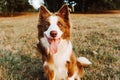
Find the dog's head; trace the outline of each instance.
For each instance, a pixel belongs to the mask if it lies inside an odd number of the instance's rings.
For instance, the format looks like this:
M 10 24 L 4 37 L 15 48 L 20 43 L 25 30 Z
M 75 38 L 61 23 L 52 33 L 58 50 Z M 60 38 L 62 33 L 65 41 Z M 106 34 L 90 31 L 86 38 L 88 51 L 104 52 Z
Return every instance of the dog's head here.
M 49 10 L 48 10 L 43 6 L 40 7 L 39 17 L 38 30 L 38 37 L 40 41 L 40 38 L 45 37 L 46 37 L 48 42 L 51 47 L 51 49 L 55 52 L 56 52 L 56 48 L 59 44 L 61 39 L 66 39 L 67 41 L 70 37 L 70 27 L 69 12 L 68 7 L 67 5 L 63 5 L 58 12 L 54 13 L 49 12 Z

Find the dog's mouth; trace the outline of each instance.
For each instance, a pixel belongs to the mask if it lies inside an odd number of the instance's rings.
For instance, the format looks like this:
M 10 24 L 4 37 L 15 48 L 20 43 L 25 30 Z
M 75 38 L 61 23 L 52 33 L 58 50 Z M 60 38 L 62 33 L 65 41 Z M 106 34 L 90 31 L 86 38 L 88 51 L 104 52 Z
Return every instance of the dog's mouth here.
M 58 48 L 61 38 L 50 38 L 46 36 L 49 44 L 51 46 L 49 46 L 51 54 L 52 53 L 57 53 L 58 52 Z

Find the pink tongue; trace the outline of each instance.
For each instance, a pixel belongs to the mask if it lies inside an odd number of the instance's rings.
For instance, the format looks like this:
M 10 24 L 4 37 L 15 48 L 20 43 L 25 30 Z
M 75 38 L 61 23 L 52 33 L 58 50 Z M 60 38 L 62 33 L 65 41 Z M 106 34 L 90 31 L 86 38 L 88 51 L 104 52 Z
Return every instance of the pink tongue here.
M 53 53 L 57 53 L 58 47 L 58 45 L 60 41 L 61 40 L 57 39 L 55 40 L 51 40 L 50 47 L 50 51 Z

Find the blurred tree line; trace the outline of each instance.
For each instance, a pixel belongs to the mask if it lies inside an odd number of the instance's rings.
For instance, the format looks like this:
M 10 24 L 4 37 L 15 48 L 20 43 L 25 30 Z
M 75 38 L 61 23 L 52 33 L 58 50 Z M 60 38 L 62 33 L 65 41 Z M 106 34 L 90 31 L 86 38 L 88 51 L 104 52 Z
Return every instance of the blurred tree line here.
M 77 4 L 75 7 L 76 11 L 85 12 L 94 12 L 98 11 L 111 10 L 116 10 L 120 9 L 120 0 L 75 0 Z
M 27 11 L 31 9 L 33 9 L 32 6 L 29 5 L 28 0 L 0 0 L 0 13 L 6 16 L 8 15 L 9 16 L 13 15 L 15 13 L 20 12 Z
M 78 12 L 92 12 L 102 10 L 109 10 L 120 9 L 120 0 L 67 0 L 68 1 L 71 2 L 69 1 L 74 1 L 76 2 L 75 11 Z M 33 11 L 33 8 L 30 4 L 29 6 L 28 0 L 0 0 L 0 13 L 3 13 L 5 15 L 9 15 L 13 14 L 17 12 L 29 11 Z M 44 0 L 45 4 L 45 5 L 50 11 L 54 12 L 58 10 L 64 3 L 65 5 L 64 1 L 66 1 L 66 0 Z
M 69 6 L 70 6 L 70 2 L 75 1 L 76 2 L 75 9 L 76 12 L 93 12 L 107 10 L 116 10 L 120 9 L 120 0 L 44 0 L 45 1 L 48 8 L 50 10 L 53 12 L 57 11 L 61 6 L 61 5 L 65 4 L 65 1 L 68 1 Z

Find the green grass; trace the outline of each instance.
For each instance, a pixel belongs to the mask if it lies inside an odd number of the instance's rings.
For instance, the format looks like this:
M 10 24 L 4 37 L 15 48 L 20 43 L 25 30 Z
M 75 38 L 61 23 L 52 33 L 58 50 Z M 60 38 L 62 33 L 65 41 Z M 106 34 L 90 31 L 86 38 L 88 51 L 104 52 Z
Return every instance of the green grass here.
M 120 21 L 120 15 L 118 14 L 72 14 L 71 17 L 72 26 L 73 24 L 71 31 L 71 40 L 73 44 L 73 49 L 75 52 L 76 56 L 84 56 L 88 58 L 92 63 L 93 64 L 85 68 L 86 73 L 82 80 L 120 80 Z M 37 14 L 31 14 L 29 15 L 24 15 L 16 17 L 14 17 L 0 18 L 0 80 L 44 80 L 40 78 L 42 78 L 44 74 L 42 66 L 42 62 L 39 55 L 38 51 L 36 49 L 36 45 L 38 41 L 37 38 L 37 26 L 36 28 L 37 22 Z
M 3 79 L 8 80 L 8 79 L 11 80 L 36 80 L 40 79 L 40 78 L 43 74 L 42 65 L 41 65 L 42 63 L 40 59 L 38 58 L 32 58 L 28 55 L 22 55 L 20 54 L 21 52 L 14 53 L 14 56 L 11 51 L 5 50 L 1 50 L 0 52 L 4 52 L 2 53 L 5 54 L 3 58 L 0 58 L 0 66 L 1 64 L 3 68 L 6 69 Z

